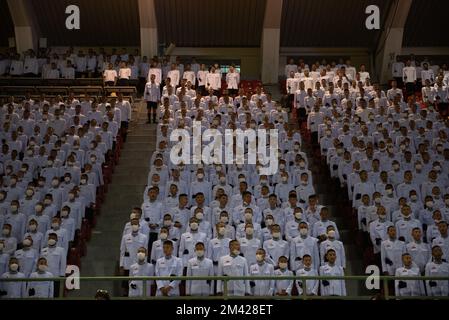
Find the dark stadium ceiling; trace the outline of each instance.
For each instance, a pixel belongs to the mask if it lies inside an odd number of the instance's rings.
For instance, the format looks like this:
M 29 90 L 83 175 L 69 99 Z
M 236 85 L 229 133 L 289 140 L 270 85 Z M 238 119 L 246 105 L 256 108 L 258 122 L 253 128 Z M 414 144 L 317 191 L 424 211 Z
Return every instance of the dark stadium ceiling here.
M 168 44 L 172 42 L 181 47 L 260 47 L 266 0 L 154 0 L 158 27 L 158 42 Z M 140 30 L 138 6 L 137 0 L 25 0 L 30 2 L 42 35 L 47 38 L 50 46 L 78 45 L 83 46 L 138 46 L 140 42 Z M 388 0 L 283 0 L 283 7 L 281 25 L 281 47 L 357 47 L 374 48 L 379 37 L 379 32 L 366 30 L 363 26 L 366 18 L 365 8 L 373 3 L 381 8 L 381 27 L 383 29 L 392 1 Z M 446 16 L 449 11 L 449 1 L 435 0 L 413 0 L 404 33 L 404 47 L 449 46 L 449 39 L 444 32 L 447 22 Z M 14 37 L 14 27 L 8 7 L 7 0 L 0 0 L 0 46 L 7 46 L 9 37 Z M 79 5 L 81 12 L 81 29 L 73 31 L 65 29 L 65 7 L 71 4 Z
M 449 38 L 447 34 L 448 23 L 449 1 L 445 0 L 413 0 L 412 4 L 406 24 L 404 32 L 403 45 L 405 47 L 422 47 L 429 46 L 436 47 L 449 46 Z
M 183 47 L 259 47 L 263 26 L 266 0 L 228 0 L 224 1 L 196 0 L 185 1 L 179 0 L 155 0 L 155 8 L 158 26 L 158 39 L 160 43 L 174 43 L 178 46 Z
M 7 2 L 7 0 L 0 0 L 0 25 L 1 23 L 0 32 L 0 46 L 8 46 L 8 38 L 13 37 L 14 37 L 14 25 L 12 20 Z
M 28 0 L 32 2 L 32 8 L 39 24 L 42 37 L 47 37 L 49 46 L 66 46 L 70 45 L 91 46 L 138 46 L 140 42 L 140 28 L 138 6 L 137 0 Z M 71 4 L 80 6 L 81 26 L 80 30 L 69 30 L 65 28 L 65 20 L 67 16 L 64 9 Z
M 365 21 L 367 16 L 365 12 L 366 7 L 370 5 L 378 5 L 381 13 L 381 29 L 383 28 L 384 22 L 387 18 L 389 6 L 392 1 L 386 0 L 346 0 L 342 1 L 328 0 L 284 0 L 281 27 L 281 47 L 364 47 L 371 48 L 376 45 L 380 31 L 370 31 L 365 28 Z

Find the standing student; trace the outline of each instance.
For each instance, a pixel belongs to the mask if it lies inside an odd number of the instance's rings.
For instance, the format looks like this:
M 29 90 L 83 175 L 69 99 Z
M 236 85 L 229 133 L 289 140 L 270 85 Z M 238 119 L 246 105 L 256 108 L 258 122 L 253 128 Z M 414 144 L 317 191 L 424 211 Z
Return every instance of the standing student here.
M 222 257 L 219 262 L 217 276 L 249 276 L 247 261 L 245 258 L 240 255 L 240 243 L 236 240 L 229 242 L 230 254 Z M 239 296 L 250 295 L 251 293 L 249 280 L 233 280 L 227 282 L 228 295 Z M 218 280 L 217 285 L 217 294 L 223 294 L 224 286 L 222 280 Z
M 415 93 L 415 89 L 417 78 L 417 74 L 416 69 L 415 67 L 411 65 L 411 61 L 409 59 L 406 64 L 406 67 L 403 68 L 403 74 L 402 79 L 405 84 L 407 98 Z
M 395 292 L 396 296 L 421 296 L 425 295 L 424 285 L 422 280 L 395 280 Z M 420 276 L 419 268 L 414 264 L 412 262 L 412 256 L 408 253 L 404 253 L 402 256 L 402 267 L 397 268 L 395 272 L 395 276 L 399 276 L 404 277 L 409 276 L 413 277 Z
M 156 76 L 157 75 L 154 74 L 150 75 L 150 81 L 145 85 L 144 98 L 144 99 L 147 103 L 147 107 L 148 119 L 147 123 L 150 124 L 152 119 L 155 124 L 157 123 L 156 117 L 157 115 L 157 108 L 161 98 L 160 90 L 159 86 L 156 82 Z
M 320 267 L 320 276 L 344 276 L 344 272 L 342 267 L 336 264 L 336 251 L 333 249 L 329 249 L 326 254 L 326 258 L 327 260 L 326 264 Z M 321 296 L 346 296 L 346 288 L 344 280 L 321 280 Z
M 118 78 L 117 72 L 113 67 L 112 63 L 108 63 L 108 66 L 106 70 L 104 71 L 103 75 L 104 85 L 107 86 L 115 86 L 117 82 L 117 76 Z
M 129 85 L 129 81 L 131 77 L 131 69 L 126 62 L 121 62 L 120 67 L 118 74 L 118 79 L 117 84 L 120 86 L 127 86 Z
M 164 256 L 158 259 L 156 263 L 155 270 L 155 276 L 163 277 L 174 276 L 182 276 L 183 265 L 182 264 L 182 259 L 177 257 L 173 256 L 173 242 L 169 240 L 166 240 L 163 245 Z M 179 296 L 179 288 L 180 280 L 157 280 L 156 283 L 157 288 L 156 295 L 159 296 Z
M 187 267 L 187 276 L 214 276 L 214 270 L 213 263 L 211 259 L 205 257 L 205 246 L 203 242 L 197 242 L 195 246 L 195 257 L 188 260 Z M 213 288 L 211 280 L 186 280 L 186 295 L 191 296 L 208 296 L 213 294 Z
M 237 94 L 238 90 L 238 86 L 240 82 L 240 75 L 235 69 L 233 65 L 231 65 L 229 69 L 229 71 L 226 76 L 227 89 L 229 90 L 230 95 L 234 97 Z

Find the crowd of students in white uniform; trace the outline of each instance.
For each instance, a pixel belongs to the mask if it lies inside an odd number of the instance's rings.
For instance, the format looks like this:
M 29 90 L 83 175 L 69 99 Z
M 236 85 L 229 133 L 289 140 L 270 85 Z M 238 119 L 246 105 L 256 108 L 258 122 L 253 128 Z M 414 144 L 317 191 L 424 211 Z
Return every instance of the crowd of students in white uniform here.
M 142 86 L 149 80 L 151 75 L 155 74 L 155 83 L 164 85 L 167 78 L 171 79 L 170 84 L 175 87 L 179 86 L 182 81 L 190 82 L 192 86 L 196 86 L 204 95 L 210 87 L 217 93 L 222 87 L 222 77 L 231 93 L 236 94 L 240 80 L 240 74 L 233 68 L 223 77 L 221 67 L 218 63 L 208 67 L 204 64 L 198 63 L 195 58 L 184 64 L 179 57 L 173 59 L 168 56 L 161 59 L 157 57 L 140 56 L 138 48 L 131 55 L 125 47 L 119 50 L 115 49 L 108 53 L 103 47 L 97 52 L 90 48 L 86 52 L 82 50 L 77 51 L 72 47 L 62 54 L 50 48 L 41 50 L 37 53 L 31 49 L 21 54 L 11 50 L 4 54 L 0 54 L 0 76 L 23 77 L 40 77 L 44 79 L 61 79 L 92 78 L 98 77 L 103 78 L 105 85 L 112 86 L 116 85 L 127 86 L 133 80 L 139 81 Z
M 301 151 L 302 138 L 299 132 L 289 127 L 289 113 L 260 88 L 251 96 L 245 96 L 242 90 L 234 98 L 225 90 L 220 98 L 211 89 L 206 97 L 183 85 L 176 89 L 166 84 L 158 111 L 157 148 L 151 157 L 147 188 L 144 192 L 142 205 L 133 209 L 129 221 L 124 228 L 120 251 L 120 265 L 123 274 L 134 276 L 154 275 L 159 276 L 203 275 L 210 276 L 243 276 L 247 275 L 290 276 L 295 273 L 303 275 L 343 275 L 346 264 L 344 248 L 336 224 L 329 219 L 329 209 L 319 204 L 314 190 L 312 173 L 308 168 L 307 155 Z M 202 130 L 209 128 L 221 131 L 225 129 L 279 129 L 279 171 L 272 176 L 258 175 L 261 164 L 225 165 L 184 164 L 174 165 L 170 158 L 170 151 L 175 142 L 170 141 L 170 133 L 176 129 L 185 129 L 191 133 L 194 120 L 201 123 Z M 295 292 L 318 295 L 346 295 L 345 282 L 340 280 L 307 281 L 303 288 L 302 281 L 275 279 L 271 281 L 229 281 L 227 286 L 229 295 L 290 295 Z M 156 281 L 156 295 L 175 296 L 180 294 L 195 295 L 223 294 L 223 282 L 187 280 L 180 292 L 180 281 Z M 144 283 L 132 280 L 129 284 L 129 296 L 142 296 Z M 151 284 L 148 280 L 147 295 L 151 294 Z
M 179 81 L 180 87 L 171 84 L 171 76 L 157 82 L 158 71 L 149 74 L 144 98 L 158 119 L 156 149 L 150 160 L 150 171 L 142 205 L 132 209 L 129 222 L 125 225 L 120 248 L 120 265 L 122 274 L 133 276 L 215 275 L 219 276 L 274 275 L 274 280 L 228 281 L 227 290 L 229 295 L 290 295 L 294 292 L 317 295 L 346 295 L 345 281 L 338 280 L 290 281 L 275 277 L 286 275 L 344 275 L 346 260 L 337 225 L 329 219 L 329 209 L 318 202 L 307 155 L 301 151 L 303 140 L 300 133 L 289 125 L 291 114 L 259 87 L 252 96 L 246 96 L 242 89 L 236 96 L 207 87 L 208 95 L 195 91 L 191 80 Z M 312 143 L 318 143 L 333 178 L 337 179 L 351 201 L 360 231 L 367 234 L 384 273 L 392 275 L 414 275 L 448 276 L 449 238 L 447 232 L 449 213 L 449 151 L 448 136 L 449 122 L 438 113 L 438 105 L 420 105 L 411 97 L 404 102 L 403 93 L 395 84 L 386 92 L 371 84 L 366 71 L 357 72 L 351 84 L 346 73 L 352 66 L 338 66 L 334 78 L 321 69 L 318 79 L 310 75 L 320 67 L 315 65 L 310 70 L 300 62 L 301 72 L 287 86 L 299 124 L 311 131 Z M 101 164 L 120 127 L 130 120 L 130 106 L 120 97 L 117 103 L 78 101 L 72 96 L 64 105 L 58 98 L 51 102 L 26 100 L 18 104 L 12 101 L 2 107 L 1 210 L 2 237 L 0 241 L 2 277 L 45 277 L 64 274 L 62 267 L 65 259 L 55 257 L 64 255 L 86 207 L 95 202 L 95 190 L 101 183 Z M 203 129 L 279 129 L 279 171 L 273 176 L 258 175 L 261 165 L 235 165 L 173 164 L 170 159 L 171 146 L 170 133 L 175 129 L 192 130 L 193 121 L 199 121 Z M 187 280 L 185 284 L 178 281 L 155 281 L 156 295 L 166 296 L 223 294 L 223 281 Z M 448 295 L 448 281 L 407 281 L 395 281 L 395 295 Z M 0 283 L 1 292 L 5 297 L 52 296 L 51 282 L 32 283 Z M 143 281 L 131 281 L 126 285 L 129 296 L 142 296 Z M 147 281 L 146 295 L 152 294 L 152 281 Z
M 67 258 L 79 235 L 77 235 L 83 224 L 93 222 L 98 192 L 104 184 L 102 165 L 106 163 L 113 154 L 117 140 L 124 138 L 125 133 L 121 129 L 129 122 L 131 115 L 131 105 L 120 95 L 108 102 L 105 97 L 101 103 L 88 97 L 79 100 L 71 94 L 66 99 L 55 97 L 47 100 L 44 95 L 34 100 L 29 96 L 22 101 L 16 101 L 12 96 L 0 109 L 1 128 L 0 133 L 1 146 L 0 159 L 0 273 L 1 279 L 22 278 L 47 278 L 65 276 Z M 0 298 L 52 298 L 58 291 L 59 287 L 51 281 L 39 281 L 37 282 L 0 282 Z
M 371 85 L 369 79 L 351 83 L 345 80 L 345 66 L 340 66 L 333 84 L 322 80 L 323 87 L 329 86 L 322 91 L 317 83 L 315 90 L 304 93 L 302 81 L 294 96 L 296 111 L 303 110 L 307 118 L 307 126 L 315 141 L 319 143 L 321 153 L 329 167 L 331 177 L 337 179 L 343 190 L 347 193 L 357 218 L 359 230 L 369 237 L 377 261 L 386 275 L 407 276 L 449 276 L 449 239 L 447 231 L 449 215 L 449 120 L 440 114 L 443 105 L 437 102 L 447 98 L 447 86 L 435 101 L 424 99 L 424 103 L 418 103 L 412 94 L 404 99 L 403 92 L 394 80 L 391 88 L 385 92 L 377 84 Z M 395 294 L 399 296 L 448 296 L 449 281 L 411 281 L 395 281 Z M 433 91 L 437 91 L 446 76 L 442 70 L 433 79 Z M 430 83 L 430 79 L 425 79 L 426 84 Z

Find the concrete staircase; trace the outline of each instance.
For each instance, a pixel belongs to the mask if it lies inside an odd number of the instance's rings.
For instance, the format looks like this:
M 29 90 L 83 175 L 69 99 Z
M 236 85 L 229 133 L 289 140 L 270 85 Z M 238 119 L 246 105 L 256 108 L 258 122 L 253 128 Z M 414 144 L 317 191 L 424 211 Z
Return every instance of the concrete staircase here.
M 146 124 L 146 105 L 137 101 L 133 114 L 133 118 L 127 140 L 123 147 L 119 163 L 115 168 L 111 183 L 108 187 L 108 192 L 101 209 L 101 215 L 97 217 L 97 226 L 93 231 L 91 240 L 87 243 L 87 255 L 82 258 L 81 276 L 113 276 L 117 274 L 120 244 L 124 225 L 129 219 L 132 207 L 141 206 L 143 199 L 143 192 L 147 183 L 147 178 L 149 170 L 149 161 L 152 153 L 155 149 L 156 133 L 156 124 Z M 120 282 L 82 282 L 80 290 L 70 292 L 68 297 L 93 297 L 98 289 L 108 290 L 112 297 L 120 294 Z

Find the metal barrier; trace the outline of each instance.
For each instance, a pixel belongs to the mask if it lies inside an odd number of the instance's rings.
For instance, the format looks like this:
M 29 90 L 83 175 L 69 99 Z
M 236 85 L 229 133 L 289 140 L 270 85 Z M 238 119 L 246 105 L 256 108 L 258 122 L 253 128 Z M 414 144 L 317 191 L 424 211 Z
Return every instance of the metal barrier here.
M 91 297 L 64 297 L 64 293 L 66 286 L 66 280 L 79 279 L 80 283 L 84 281 L 89 282 L 104 282 L 143 281 L 143 293 L 141 297 L 110 297 L 114 300 L 126 300 L 130 299 L 149 300 L 163 300 L 167 299 L 182 300 L 228 300 L 237 299 L 252 300 L 256 299 L 267 300 L 326 300 L 331 299 L 342 300 L 368 300 L 373 298 L 373 296 L 311 296 L 303 289 L 303 293 L 296 296 L 235 296 L 229 295 L 228 288 L 228 282 L 235 280 L 249 280 L 253 281 L 262 280 L 287 280 L 294 281 L 301 280 L 304 289 L 308 280 L 332 280 L 355 281 L 365 281 L 370 277 L 383 282 L 383 293 L 382 297 L 386 300 L 393 299 L 410 299 L 433 300 L 449 300 L 449 296 L 398 296 L 390 295 L 388 281 L 399 280 L 417 280 L 424 281 L 428 280 L 441 281 L 449 281 L 449 276 L 445 277 L 407 276 L 383 276 L 358 275 L 354 276 L 237 276 L 173 276 L 159 277 L 155 276 L 147 277 L 132 277 L 118 276 L 110 277 L 106 276 L 98 277 L 72 277 L 38 278 L 14 278 L 10 279 L 0 278 L 0 282 L 46 282 L 59 281 L 59 296 L 53 299 L 86 300 L 91 300 L 95 298 Z M 214 281 L 219 280 L 223 281 L 223 291 L 222 295 L 216 296 L 178 296 L 174 297 L 152 296 L 147 296 L 147 281 L 159 281 L 171 281 L 175 280 L 182 281 L 209 280 Z

